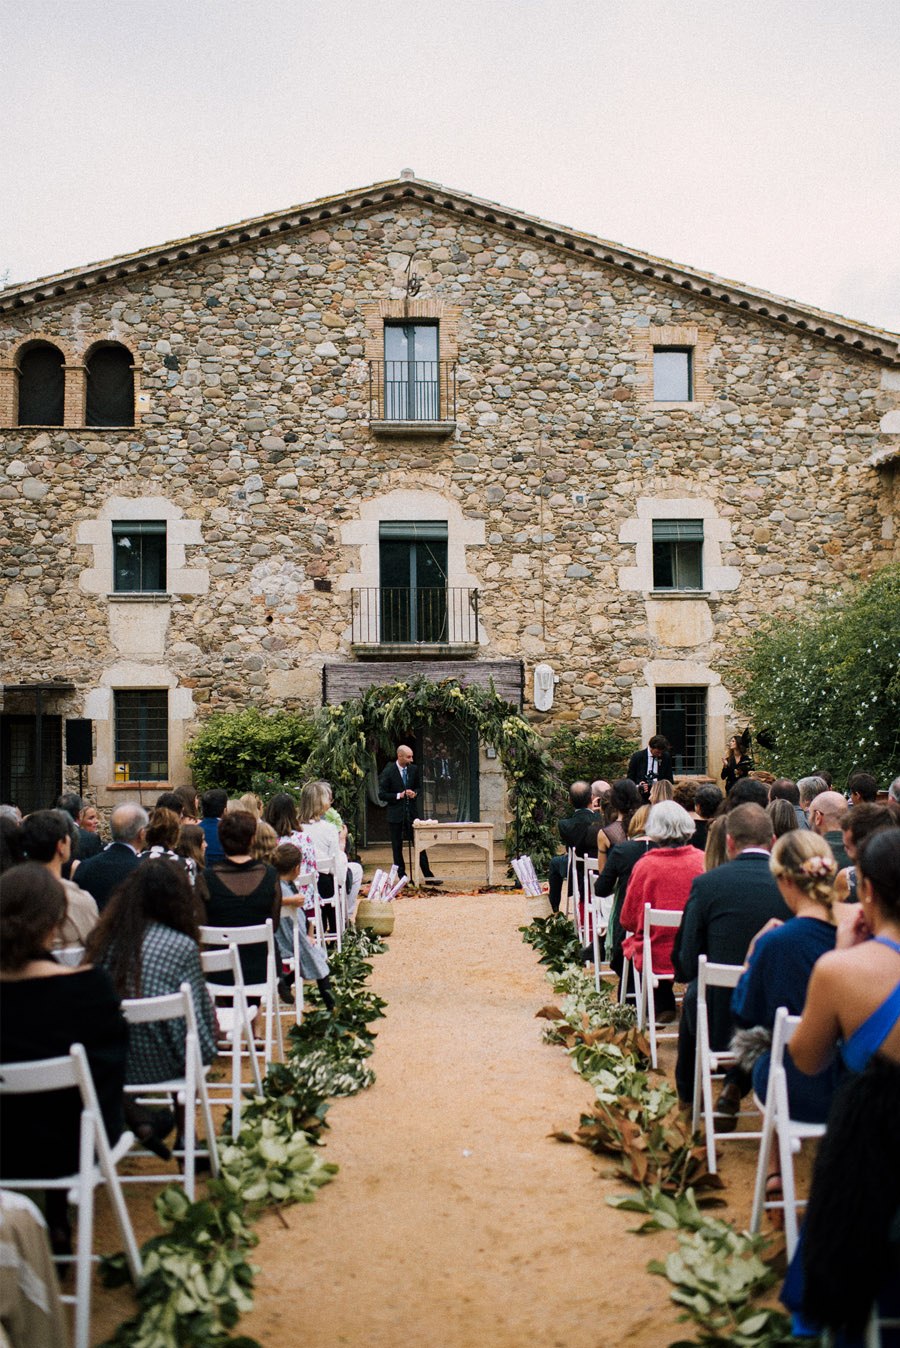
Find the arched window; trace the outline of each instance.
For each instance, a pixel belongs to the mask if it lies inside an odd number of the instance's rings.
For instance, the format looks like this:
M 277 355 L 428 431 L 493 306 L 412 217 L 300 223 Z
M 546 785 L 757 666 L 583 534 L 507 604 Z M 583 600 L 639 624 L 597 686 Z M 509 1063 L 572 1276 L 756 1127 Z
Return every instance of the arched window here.
M 58 348 L 46 342 L 35 342 L 27 347 L 19 357 L 18 425 L 61 426 L 64 422 L 65 378 L 64 373 L 64 356 Z
M 116 344 L 98 346 L 90 355 L 86 365 L 86 426 L 134 426 L 134 396 L 133 357 L 126 347 Z

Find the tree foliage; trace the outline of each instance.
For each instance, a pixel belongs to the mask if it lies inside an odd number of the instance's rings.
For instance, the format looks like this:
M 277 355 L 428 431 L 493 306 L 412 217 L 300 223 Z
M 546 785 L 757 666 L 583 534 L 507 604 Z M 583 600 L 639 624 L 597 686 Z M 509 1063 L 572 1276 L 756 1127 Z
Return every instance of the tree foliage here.
M 565 726 L 557 731 L 550 742 L 550 752 L 559 765 L 563 783 L 569 783 L 576 780 L 593 781 L 599 779 L 611 782 L 624 776 L 630 756 L 639 747 L 636 741 L 624 738 L 611 726 L 606 725 L 597 730 L 586 733 L 572 726 Z
M 858 768 L 871 772 L 885 787 L 900 770 L 900 565 L 882 570 L 866 583 L 837 596 L 818 611 L 773 621 L 749 641 L 737 678 L 747 680 L 742 702 L 758 730 L 768 726 L 774 746 L 768 755 L 759 754 L 760 765 L 796 779 L 820 765 L 832 771 L 836 787 L 844 785 L 851 772 Z
M 219 787 L 236 794 L 250 789 L 254 774 L 265 772 L 280 780 L 300 779 L 314 743 L 315 729 L 311 718 L 284 711 L 265 713 L 259 708 L 252 707 L 236 713 L 217 713 L 205 722 L 189 746 L 188 755 L 196 786 L 201 790 Z
M 508 847 L 530 855 L 540 869 L 555 851 L 555 805 L 559 790 L 559 778 L 538 734 L 493 688 L 463 687 L 453 678 L 434 683 L 420 677 L 368 689 L 362 697 L 322 708 L 316 719 L 315 747 L 306 766 L 307 773 L 326 778 L 332 785 L 338 810 L 345 819 L 360 821 L 366 777 L 374 767 L 376 752 L 392 749 L 413 727 L 451 720 L 464 732 L 475 732 L 481 744 L 494 746 L 505 771 L 513 820 L 507 839 Z

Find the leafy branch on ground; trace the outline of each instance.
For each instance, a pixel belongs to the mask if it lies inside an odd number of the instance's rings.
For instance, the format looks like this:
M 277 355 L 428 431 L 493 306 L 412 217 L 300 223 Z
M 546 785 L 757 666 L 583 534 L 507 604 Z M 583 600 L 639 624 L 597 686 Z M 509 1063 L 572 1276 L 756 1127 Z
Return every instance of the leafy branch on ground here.
M 337 1008 L 332 1016 L 312 999 L 302 1025 L 291 1030 L 285 1062 L 272 1064 L 264 1077 L 263 1092 L 242 1108 L 240 1136 L 232 1140 L 228 1118 L 219 1142 L 221 1174 L 208 1182 L 206 1198 L 191 1202 L 179 1185 L 169 1185 L 155 1201 L 163 1233 L 142 1245 L 144 1277 L 136 1292 L 139 1313 L 121 1325 L 103 1348 L 250 1348 L 260 1348 L 255 1340 L 230 1335 L 240 1316 L 252 1308 L 255 1270 L 246 1257 L 258 1240 L 247 1221 L 267 1208 L 312 1201 L 318 1189 L 331 1180 L 338 1167 L 322 1158 L 318 1145 L 329 1097 L 351 1094 L 371 1084 L 375 1075 L 365 1063 L 375 1044 L 370 1023 L 383 1015 L 384 1002 L 364 987 L 372 968 L 367 958 L 387 948 L 371 932 L 346 932 L 342 951 L 329 959 Z M 107 1285 L 116 1286 L 130 1281 L 124 1254 L 103 1261 L 102 1272 Z

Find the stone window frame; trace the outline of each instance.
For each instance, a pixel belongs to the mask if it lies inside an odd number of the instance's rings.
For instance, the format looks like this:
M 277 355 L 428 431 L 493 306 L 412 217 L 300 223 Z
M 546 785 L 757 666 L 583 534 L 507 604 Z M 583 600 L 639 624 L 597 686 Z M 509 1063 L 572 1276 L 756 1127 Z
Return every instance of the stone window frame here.
M 419 322 L 436 324 L 438 329 L 437 359 L 439 363 L 441 385 L 440 392 L 441 409 L 448 409 L 451 404 L 451 391 L 447 386 L 447 364 L 457 364 L 459 355 L 459 332 L 462 307 L 437 297 L 394 299 L 384 298 L 374 302 L 364 303 L 360 306 L 364 328 L 364 358 L 367 363 L 384 361 L 384 332 L 386 324 Z M 414 433 L 414 423 L 410 422 L 410 432 Z
M 118 784 L 119 779 L 116 773 L 116 765 L 123 760 L 116 753 L 121 732 L 120 717 L 120 695 L 131 696 L 138 694 L 163 694 L 165 698 L 165 753 L 166 773 L 157 778 L 140 776 L 122 779 L 120 784 L 132 786 L 139 785 L 152 785 L 169 784 L 170 780 L 169 766 L 170 708 L 171 691 L 168 686 L 152 686 L 154 687 L 128 688 L 116 687 L 112 689 L 112 729 L 114 764 L 114 775 Z
M 101 596 L 114 603 L 170 602 L 177 595 L 196 596 L 207 594 L 209 587 L 209 569 L 204 567 L 187 567 L 186 547 L 202 545 L 201 521 L 184 517 L 183 508 L 162 497 L 109 497 L 96 515 L 77 524 L 76 542 L 80 546 L 90 546 L 93 550 L 93 565 L 83 570 L 79 577 L 79 587 L 83 593 Z M 124 520 L 165 522 L 166 528 L 166 592 L 116 591 L 114 587 L 113 524 Z
M 738 568 L 722 565 L 721 546 L 731 542 L 731 525 L 729 520 L 719 515 L 716 503 L 708 498 L 647 496 L 639 498 L 635 504 L 635 515 L 623 522 L 619 532 L 619 543 L 635 545 L 635 565 L 618 568 L 618 585 L 621 590 L 642 592 L 648 600 L 660 598 L 694 600 L 707 597 L 712 593 L 736 590 L 742 577 Z M 703 548 L 703 590 L 655 590 L 653 584 L 653 519 L 702 520 L 704 533 Z
M 100 807 L 111 808 L 128 798 L 143 804 L 142 791 L 161 792 L 179 781 L 188 780 L 190 770 L 186 754 L 188 740 L 196 725 L 197 710 L 191 688 L 179 686 L 178 675 L 166 665 L 123 658 L 102 672 L 98 686 L 86 691 L 83 715 L 94 722 L 96 739 L 94 763 L 87 768 L 88 782 Z M 168 691 L 168 761 L 169 777 L 164 781 L 116 782 L 114 773 L 115 757 L 114 694 L 118 691 L 142 691 Z
M 675 659 L 660 659 L 647 662 L 643 668 L 643 682 L 635 682 L 632 689 L 632 716 L 641 724 L 641 743 L 646 744 L 650 737 L 657 732 L 656 713 L 657 691 L 669 687 L 706 689 L 706 723 L 707 775 L 718 781 L 719 768 L 729 728 L 734 716 L 733 702 L 718 673 L 702 661 Z
M 388 521 L 402 523 L 418 520 L 447 520 L 447 587 L 477 589 L 480 581 L 467 569 L 466 548 L 485 544 L 486 527 L 484 521 L 466 518 L 457 502 L 433 489 L 394 489 L 361 503 L 357 520 L 348 521 L 340 526 L 342 545 L 359 549 L 359 565 L 357 570 L 348 569 L 337 581 L 336 589 L 349 592 L 356 588 L 380 588 L 380 524 Z M 486 644 L 487 638 L 479 618 L 478 645 Z M 346 642 L 350 643 L 352 631 L 348 628 L 344 635 Z
M 60 335 L 44 330 L 38 330 L 21 336 L 15 344 L 0 355 L 0 428 L 32 432 L 68 430 L 85 430 L 98 434 L 116 434 L 137 429 L 140 425 L 141 413 L 149 410 L 149 398 L 141 390 L 141 360 L 130 343 L 116 333 L 91 334 L 77 347 Z M 64 413 L 62 426 L 18 426 L 18 391 L 19 361 L 23 352 L 35 342 L 45 342 L 58 348 L 63 353 L 64 395 Z M 134 404 L 134 423 L 123 426 L 89 426 L 86 422 L 86 389 L 87 361 L 94 350 L 105 345 L 121 346 L 130 354 L 132 361 Z
M 636 372 L 635 395 L 637 401 L 660 411 L 679 411 L 693 412 L 701 409 L 712 399 L 714 392 L 710 379 L 708 354 L 715 341 L 713 335 L 696 325 L 666 325 L 638 330 L 635 334 L 636 358 Z M 654 397 L 654 373 L 653 362 L 654 350 L 659 347 L 689 349 L 691 354 L 692 397 L 690 401 L 656 401 Z

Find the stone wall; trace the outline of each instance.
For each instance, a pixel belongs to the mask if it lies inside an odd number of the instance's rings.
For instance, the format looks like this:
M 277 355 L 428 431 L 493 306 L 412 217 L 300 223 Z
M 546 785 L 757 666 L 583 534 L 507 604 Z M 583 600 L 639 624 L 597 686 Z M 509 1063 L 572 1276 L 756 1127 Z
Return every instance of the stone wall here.
M 3 517 L 2 676 L 8 683 L 65 676 L 80 690 L 62 710 L 98 718 L 98 757 L 89 779 L 101 803 L 110 803 L 111 728 L 101 717 L 114 687 L 172 687 L 178 695 L 172 778 L 185 776 L 179 746 L 197 715 L 247 705 L 309 707 L 319 704 L 322 662 L 350 658 L 350 584 L 367 583 L 365 521 L 378 520 L 380 499 L 412 491 L 444 503 L 458 583 L 479 586 L 482 658 L 524 658 L 528 674 L 543 659 L 561 676 L 551 713 L 528 712 L 547 731 L 559 723 L 612 721 L 634 737 L 653 733 L 655 687 L 680 683 L 710 687 L 709 763 L 714 767 L 734 720 L 732 663 L 762 614 L 792 610 L 899 555 L 892 517 L 892 470 L 872 467 L 871 456 L 892 442 L 900 401 L 897 374 L 871 357 L 663 283 L 411 201 L 174 264 L 160 272 L 85 289 L 79 297 L 27 306 L 0 328 L 0 366 L 10 371 L 19 344 L 37 332 L 58 339 L 74 365 L 97 339 L 125 343 L 140 371 L 140 425 L 126 430 L 11 428 L 0 431 L 0 505 Z M 414 311 L 440 318 L 442 359 L 458 360 L 457 428 L 444 438 L 373 436 L 368 422 L 373 321 L 404 314 L 407 264 L 423 282 Z M 170 597 L 150 604 L 107 597 L 109 521 L 130 502 L 127 518 L 166 518 L 170 534 Z M 707 591 L 687 599 L 650 597 L 647 564 L 652 516 L 661 509 L 705 521 Z M 695 351 L 694 402 L 654 404 L 651 348 L 674 335 Z

